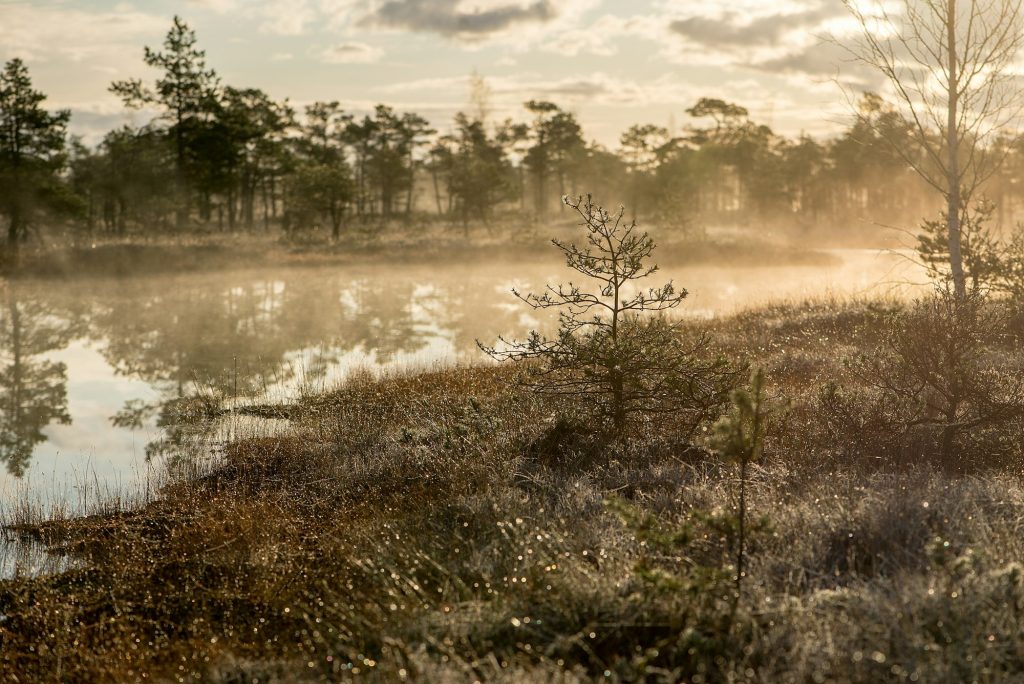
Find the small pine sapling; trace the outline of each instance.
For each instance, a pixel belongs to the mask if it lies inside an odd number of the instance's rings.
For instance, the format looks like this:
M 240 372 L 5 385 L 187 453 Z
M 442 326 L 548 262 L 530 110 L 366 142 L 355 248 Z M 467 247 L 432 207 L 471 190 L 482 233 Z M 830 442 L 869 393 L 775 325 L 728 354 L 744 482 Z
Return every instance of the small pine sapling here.
M 949 284 L 920 299 L 892 318 L 883 333 L 880 347 L 851 361 L 851 367 L 861 380 L 878 392 L 888 406 L 896 407 L 895 416 L 905 429 L 937 432 L 940 464 L 951 471 L 962 471 L 971 466 L 970 450 L 962 448 L 973 432 L 1024 418 L 1024 378 L 1014 357 L 1006 351 L 1016 346 L 1008 310 L 972 289 L 960 296 Z
M 963 269 L 968 288 L 973 291 L 980 291 L 999 288 L 1006 266 L 1008 246 L 1000 242 L 992 226 L 996 205 L 990 201 L 983 199 L 961 216 L 959 227 Z M 931 279 L 939 284 L 952 282 L 950 263 L 947 218 L 944 214 L 935 219 L 923 221 L 917 247 L 918 258 L 925 267 Z
M 724 403 L 737 373 L 724 359 L 709 357 L 710 339 L 702 335 L 687 340 L 679 324 L 657 314 L 679 307 L 688 292 L 677 288 L 670 281 L 659 287 L 641 289 L 634 282 L 656 273 L 658 266 L 647 263 L 656 245 L 650 235 L 638 231 L 635 221 L 624 221 L 624 208 L 613 215 L 587 198 L 562 200 L 581 217 L 587 240 L 582 246 L 557 240 L 551 241 L 563 253 L 567 266 L 597 283 L 591 291 L 573 283 L 547 287 L 543 294 L 512 293 L 534 309 L 558 309 L 559 323 L 557 335 L 550 339 L 533 330 L 526 341 L 499 340 L 501 348 L 478 344 L 485 353 L 498 360 L 535 360 L 529 385 L 540 393 L 585 403 L 618 434 L 624 433 L 630 416 L 660 414 L 687 417 L 690 429 L 714 415 Z
M 749 389 L 735 389 L 732 394 L 732 410 L 715 424 L 710 442 L 714 450 L 727 462 L 738 464 L 740 472 L 738 526 L 738 538 L 736 564 L 736 600 L 739 601 L 744 576 L 746 520 L 746 485 L 749 464 L 759 459 L 763 449 L 767 418 L 763 391 L 764 383 L 763 370 L 757 369 L 752 376 Z

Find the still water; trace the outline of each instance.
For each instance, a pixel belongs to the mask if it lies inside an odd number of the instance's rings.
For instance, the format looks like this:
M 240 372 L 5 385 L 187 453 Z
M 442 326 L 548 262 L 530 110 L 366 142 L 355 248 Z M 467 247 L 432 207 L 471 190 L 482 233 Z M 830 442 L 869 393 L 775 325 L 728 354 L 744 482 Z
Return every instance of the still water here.
M 544 322 L 508 292 L 513 286 L 526 291 L 568 279 L 566 269 L 558 262 L 527 264 L 506 263 L 432 266 L 318 267 L 94 280 L 0 283 L 0 504 L 28 498 L 48 506 L 66 501 L 72 511 L 88 504 L 91 497 L 144 488 L 157 463 L 175 448 L 182 435 L 172 409 L 196 395 L 249 401 L 282 402 L 337 382 L 354 369 L 380 369 L 483 360 L 474 340 L 493 342 L 498 335 L 520 336 Z M 916 272 L 904 256 L 867 250 L 832 251 L 819 265 L 733 268 L 701 265 L 664 268 L 659 280 L 670 278 L 691 292 L 680 312 L 692 316 L 720 315 L 773 300 L 819 296 L 888 293 Z

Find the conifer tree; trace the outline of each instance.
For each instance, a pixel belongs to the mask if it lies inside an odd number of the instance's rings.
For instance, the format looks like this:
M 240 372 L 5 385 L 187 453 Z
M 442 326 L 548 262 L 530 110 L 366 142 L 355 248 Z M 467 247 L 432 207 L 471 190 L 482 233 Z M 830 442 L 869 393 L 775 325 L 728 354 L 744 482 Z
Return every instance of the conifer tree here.
M 747 511 L 746 491 L 749 465 L 760 458 L 763 450 L 767 417 L 764 405 L 764 375 L 762 369 L 757 369 L 752 376 L 749 389 L 736 389 L 732 396 L 733 410 L 716 422 L 712 436 L 712 445 L 722 458 L 739 466 L 740 472 L 736 574 L 736 599 L 739 600 L 744 575 Z
M 709 357 L 709 339 L 702 335 L 687 340 L 680 323 L 648 314 L 666 312 L 679 306 L 687 295 L 686 289 L 677 290 L 671 281 L 657 288 L 638 289 L 634 283 L 656 273 L 658 266 L 647 263 L 656 245 L 651 237 L 637 230 L 636 222 L 625 222 L 623 209 L 613 215 L 586 198 L 562 200 L 580 216 L 587 237 L 584 247 L 554 239 L 553 244 L 562 252 L 569 267 L 597 283 L 596 291 L 588 291 L 573 283 L 547 287 L 543 295 L 512 292 L 534 309 L 559 309 L 559 329 L 554 339 L 533 331 L 525 342 L 499 339 L 499 347 L 479 346 L 498 360 L 520 359 L 537 361 L 530 385 L 542 393 L 584 402 L 618 434 L 623 434 L 632 415 L 670 414 L 692 428 L 713 415 L 724 402 L 737 374 L 723 359 Z
M 177 225 L 180 230 L 187 220 L 191 201 L 187 164 L 189 136 L 196 131 L 198 125 L 214 108 L 218 86 L 216 73 L 206 67 L 205 51 L 198 49 L 195 32 L 176 15 L 172 27 L 166 36 L 162 53 L 145 46 L 144 61 L 146 65 L 164 71 L 151 88 L 146 86 L 138 79 L 112 82 L 110 91 L 121 97 L 127 106 L 137 108 L 152 105 L 162 108 L 161 118 L 168 122 L 174 145 L 175 172 L 178 194 Z
M 65 110 L 50 114 L 40 106 L 47 96 L 33 88 L 26 65 L 19 59 L 11 59 L 0 73 L 0 213 L 8 222 L 7 246 L 12 255 L 16 256 L 19 243 L 24 239 L 37 209 L 55 201 L 59 195 L 60 181 L 58 174 L 65 162 L 66 127 L 71 114 Z

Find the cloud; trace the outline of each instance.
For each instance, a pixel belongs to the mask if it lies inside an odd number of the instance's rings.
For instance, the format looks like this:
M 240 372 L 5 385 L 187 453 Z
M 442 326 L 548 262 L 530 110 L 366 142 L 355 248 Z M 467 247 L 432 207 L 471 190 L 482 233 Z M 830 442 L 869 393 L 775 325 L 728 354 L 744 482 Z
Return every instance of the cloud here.
M 362 21 L 364 25 L 433 33 L 448 37 L 471 40 L 502 32 L 516 25 L 526 23 L 547 23 L 559 15 L 553 0 L 530 0 L 526 3 L 507 1 L 483 7 L 476 5 L 471 8 L 465 8 L 459 0 L 388 0 L 371 11 Z
M 664 54 L 673 61 L 726 67 L 744 67 L 788 79 L 793 86 L 813 89 L 824 80 L 833 80 L 841 76 L 846 84 L 860 88 L 871 88 L 880 85 L 877 75 L 863 65 L 851 60 L 849 52 L 839 44 L 856 28 L 850 23 L 848 11 L 840 0 L 790 0 L 789 4 L 745 6 L 745 0 L 737 0 L 740 6 L 732 5 L 725 12 L 710 5 L 686 16 L 669 17 L 668 38 L 664 44 Z M 693 0 L 699 6 L 703 0 Z
M 601 4 L 602 0 L 188 0 L 190 5 L 223 15 L 229 14 L 257 22 L 260 32 L 284 35 L 303 35 L 318 31 L 326 31 L 350 40 L 363 40 L 375 33 L 433 34 L 473 49 L 486 45 L 500 44 L 520 52 L 537 48 L 566 55 L 589 54 L 610 55 L 617 51 L 601 33 L 612 21 L 612 17 L 604 17 L 588 29 L 579 28 L 586 14 Z
M 849 54 L 845 49 L 832 43 L 824 41 L 794 52 L 788 53 L 753 64 L 758 68 L 775 73 L 792 73 L 825 76 L 835 73 L 839 62 L 849 61 Z
M 329 47 L 322 51 L 319 56 L 323 62 L 333 64 L 358 63 L 370 63 L 378 61 L 384 54 L 380 48 L 357 42 L 348 42 Z
M 663 29 L 663 22 L 652 16 L 633 16 L 625 17 L 606 13 L 589 24 L 581 27 L 568 27 L 558 33 L 556 39 L 538 44 L 539 49 L 567 56 L 575 56 L 583 54 L 601 56 L 610 56 L 618 54 L 620 45 L 627 37 L 651 40 L 657 40 Z
M 261 32 L 282 35 L 300 35 L 304 33 L 307 26 L 315 21 L 317 17 L 317 13 L 306 0 L 272 0 L 255 9 L 261 21 L 259 28 Z
M 280 35 L 300 35 L 305 33 L 309 26 L 313 25 L 321 15 L 321 10 L 309 0 L 187 0 L 187 4 L 223 15 L 229 14 L 258 22 L 258 28 L 261 33 Z
M 142 126 L 158 115 L 158 111 L 148 107 L 138 110 L 125 109 L 116 98 L 111 97 L 99 100 L 89 101 L 67 102 L 56 99 L 46 105 L 51 108 L 69 109 L 72 113 L 68 132 L 79 137 L 86 145 L 93 146 L 98 145 L 109 131 L 128 125 L 135 127 Z
M 828 21 L 845 15 L 845 9 L 839 2 L 829 2 L 814 6 L 752 18 L 735 11 L 727 11 L 716 16 L 697 15 L 674 20 L 670 24 L 670 30 L 690 42 L 704 47 L 734 49 L 755 46 L 778 46 L 789 36 L 795 33 L 806 33 Z
M 141 45 L 165 33 L 170 23 L 166 17 L 148 14 L 137 10 L 125 9 L 121 11 L 94 12 L 72 9 L 63 4 L 40 4 L 24 2 L 0 3 L 0 57 L 7 59 L 17 56 L 32 61 L 47 61 L 68 60 L 73 62 L 102 61 L 111 66 L 129 59 L 141 59 Z

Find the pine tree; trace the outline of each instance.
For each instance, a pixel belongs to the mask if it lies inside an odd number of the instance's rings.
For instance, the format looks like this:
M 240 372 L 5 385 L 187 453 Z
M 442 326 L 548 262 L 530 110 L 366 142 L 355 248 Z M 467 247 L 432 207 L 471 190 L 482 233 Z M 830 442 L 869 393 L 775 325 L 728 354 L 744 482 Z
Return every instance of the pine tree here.
M 65 364 L 48 358 L 48 353 L 61 348 L 82 331 L 74 319 L 59 315 L 40 301 L 31 299 L 19 300 L 14 285 L 8 285 L 0 298 L 0 461 L 12 475 L 21 476 L 29 465 L 36 446 L 46 441 L 45 428 L 52 424 L 70 425 L 71 419 L 67 405 L 67 370 Z
M 137 108 L 155 104 L 164 110 L 161 117 L 170 123 L 170 133 L 173 138 L 175 154 L 175 172 L 178 194 L 177 225 L 180 230 L 187 220 L 191 204 L 188 170 L 189 137 L 213 108 L 218 88 L 218 80 L 215 72 L 206 68 L 205 51 L 198 49 L 195 32 L 176 15 L 172 26 L 165 39 L 163 53 L 145 46 L 144 59 L 145 65 L 163 70 L 163 75 L 156 80 L 153 88 L 148 88 L 138 79 L 113 82 L 110 87 L 111 92 L 121 97 L 127 106 Z
M 33 89 L 27 67 L 19 58 L 6 63 L 0 77 L 0 213 L 8 222 L 8 249 L 15 258 L 19 242 L 25 239 L 37 209 L 55 201 L 60 183 L 58 174 L 65 162 L 66 127 L 71 114 L 65 110 L 51 114 L 40 106 L 47 97 L 41 92 Z
M 722 458 L 739 466 L 740 472 L 737 553 L 735 581 L 736 585 L 736 599 L 739 600 L 745 571 L 747 508 L 746 494 L 749 464 L 760 459 L 763 450 L 766 428 L 767 415 L 765 407 L 763 370 L 758 369 L 753 373 L 749 389 L 736 389 L 732 396 L 733 410 L 716 422 L 712 435 L 712 445 Z
M 737 374 L 724 359 L 710 357 L 708 337 L 702 336 L 687 340 L 680 323 L 667 320 L 664 316 L 643 317 L 677 308 L 688 294 L 685 289 L 677 290 L 671 281 L 657 288 L 637 289 L 634 283 L 656 273 L 658 266 L 646 264 L 656 245 L 650 235 L 636 231 L 636 223 L 624 221 L 624 208 L 614 215 L 594 204 L 590 197 L 563 201 L 582 218 L 586 234 L 586 247 L 553 239 L 553 244 L 562 252 L 569 267 L 599 284 L 595 293 L 574 284 L 548 286 L 542 295 L 513 293 L 534 309 L 559 309 L 559 334 L 549 339 L 534 330 L 526 341 L 516 342 L 499 339 L 500 348 L 480 345 L 482 350 L 498 360 L 536 360 L 531 386 L 541 393 L 584 402 L 619 435 L 624 432 L 631 416 L 663 414 L 694 428 L 705 419 L 711 417 L 724 402 Z

